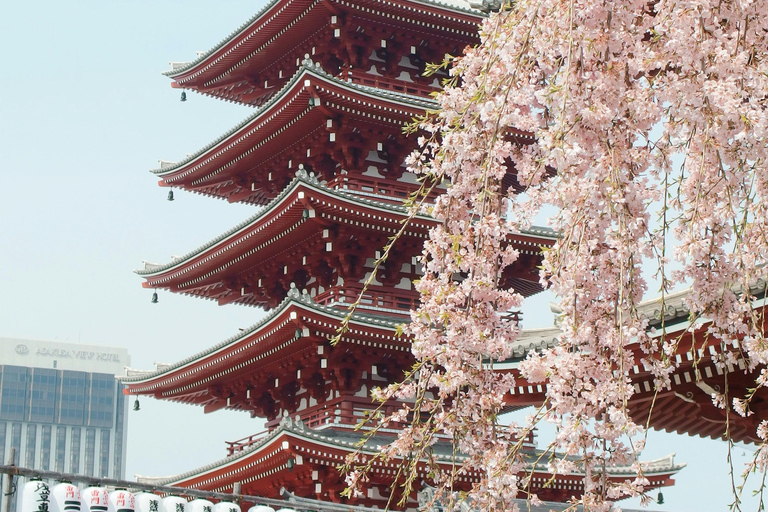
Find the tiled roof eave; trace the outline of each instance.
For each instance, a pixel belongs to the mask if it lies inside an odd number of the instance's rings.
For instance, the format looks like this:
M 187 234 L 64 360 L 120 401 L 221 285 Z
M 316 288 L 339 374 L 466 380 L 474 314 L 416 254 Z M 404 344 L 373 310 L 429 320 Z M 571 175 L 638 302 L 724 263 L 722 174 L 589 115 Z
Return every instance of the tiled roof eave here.
M 228 44 L 234 42 L 239 35 L 244 34 L 252 27 L 256 26 L 265 17 L 266 13 L 275 7 L 282 0 L 272 0 L 264 7 L 253 16 L 223 39 L 212 48 L 194 60 L 187 63 L 176 69 L 169 70 L 162 73 L 163 75 L 173 79 L 176 79 L 188 73 L 195 68 L 201 65 L 211 58 L 215 56 L 216 52 L 224 47 Z M 488 15 L 476 8 L 472 8 L 468 2 L 461 1 L 465 6 L 458 5 L 458 2 L 451 2 L 435 0 L 404 0 L 408 3 L 444 9 L 449 11 L 477 17 L 478 21 Z
M 314 430 L 306 428 L 302 422 L 295 422 L 287 417 L 282 420 L 277 428 L 262 439 L 244 449 L 236 454 L 191 471 L 176 476 L 157 479 L 156 484 L 162 485 L 201 477 L 207 473 L 221 469 L 234 463 L 241 459 L 255 454 L 277 438 L 284 435 L 294 439 L 301 439 L 309 443 L 347 451 L 355 451 L 359 449 L 364 453 L 372 455 L 380 452 L 379 443 L 375 443 L 375 438 L 367 442 L 361 447 L 352 439 L 344 440 L 347 436 L 337 436 L 334 431 Z M 646 476 L 660 476 L 674 474 L 684 468 L 687 464 L 675 464 L 673 460 L 674 454 L 652 461 L 641 461 Z M 631 466 L 616 466 L 608 469 L 609 478 L 620 478 L 637 473 Z M 439 463 L 451 464 L 465 460 L 464 455 L 452 453 L 435 459 Z M 535 465 L 536 470 L 548 472 L 547 464 L 541 463 Z M 582 476 L 582 473 L 575 472 L 561 475 L 562 476 Z
M 162 177 L 171 175 L 183 167 L 226 143 L 228 139 L 267 114 L 272 107 L 284 99 L 288 93 L 308 74 L 333 86 L 342 88 L 354 93 L 362 94 L 374 100 L 398 103 L 407 108 L 413 108 L 421 110 L 434 109 L 438 106 L 436 101 L 413 95 L 385 90 L 348 82 L 335 77 L 327 73 L 318 66 L 305 61 L 289 81 L 254 113 L 204 147 L 181 160 L 170 165 L 150 170 L 153 174 Z
M 132 370 L 133 375 L 117 376 L 118 380 L 127 384 L 137 384 L 146 383 L 159 377 L 179 371 L 194 363 L 224 350 L 234 345 L 257 332 L 286 312 L 291 306 L 296 306 L 338 319 L 340 321 L 346 317 L 346 312 L 333 307 L 321 305 L 315 302 L 309 295 L 301 293 L 294 289 L 290 291 L 288 297 L 279 305 L 268 313 L 265 317 L 255 324 L 211 347 L 173 364 L 167 365 L 158 370 L 140 373 L 136 370 Z M 395 330 L 401 321 L 354 312 L 351 319 L 352 324 L 365 325 L 373 328 Z
M 261 450 L 263 448 L 285 433 L 284 429 L 278 427 L 264 437 L 245 449 L 223 459 L 218 460 L 201 467 L 186 472 L 178 475 L 157 478 L 143 477 L 157 485 L 167 485 L 178 482 L 201 476 L 211 471 L 225 467 L 235 463 L 239 460 Z
M 382 201 L 378 201 L 330 188 L 322 184 L 315 178 L 301 176 L 297 171 L 297 177 L 274 199 L 257 213 L 209 242 L 188 253 L 182 257 L 161 265 L 147 264 L 144 269 L 134 270 L 136 274 L 146 277 L 152 277 L 172 269 L 183 266 L 195 257 L 242 232 L 260 220 L 269 216 L 273 210 L 295 190 L 302 185 L 307 188 L 327 196 L 335 197 L 362 207 L 372 208 L 399 215 L 404 215 L 408 214 L 408 209 L 404 206 Z M 423 222 L 433 222 L 433 218 L 418 213 L 413 219 Z

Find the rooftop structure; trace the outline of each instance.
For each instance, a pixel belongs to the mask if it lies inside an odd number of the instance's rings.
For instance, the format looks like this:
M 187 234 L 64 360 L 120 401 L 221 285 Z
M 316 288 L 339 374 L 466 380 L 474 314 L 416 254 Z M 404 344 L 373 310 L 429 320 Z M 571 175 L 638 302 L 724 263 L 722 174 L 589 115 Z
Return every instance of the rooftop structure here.
M 656 389 L 652 372 L 640 364 L 628 370 L 636 391 L 628 404 L 635 423 L 670 432 L 714 438 L 730 438 L 737 442 L 758 443 L 762 442 L 757 436 L 757 427 L 761 421 L 768 419 L 768 391 L 758 387 L 750 405 L 751 415 L 744 417 L 731 410 L 717 408 L 712 401 L 712 394 L 726 392 L 730 398 L 746 396 L 763 367 L 751 368 L 740 353 L 739 343 L 725 344 L 711 338 L 707 331 L 709 323 L 706 317 L 690 311 L 684 302 L 689 290 L 683 290 L 664 297 L 664 308 L 660 299 L 647 300 L 640 305 L 640 314 L 647 318 L 654 337 L 675 346 L 674 357 L 678 367 L 672 374 L 669 389 Z M 554 346 L 560 333 L 557 327 L 524 332 L 516 342 L 515 359 L 494 366 L 500 371 L 509 371 L 517 374 L 517 363 L 530 351 Z M 514 392 L 507 395 L 506 402 L 511 406 L 542 404 L 546 390 L 546 384 L 531 385 L 517 375 L 517 384 Z M 765 282 L 755 282 L 749 291 L 752 296 L 761 297 L 765 291 Z M 765 298 L 759 298 L 752 303 L 761 316 L 765 316 Z M 629 346 L 634 350 L 638 361 L 645 357 L 637 343 Z
M 203 352 L 150 372 L 131 370 L 122 378 L 127 392 L 202 406 L 207 413 L 226 407 L 266 419 L 268 432 L 228 443 L 227 457 L 204 467 L 163 478 L 142 477 L 142 481 L 224 491 L 241 484 L 244 493 L 278 497 L 281 487 L 301 497 L 338 502 L 345 480 L 336 470 L 362 437 L 354 427 L 376 407 L 368 396 L 372 388 L 397 381 L 414 362 L 408 340 L 397 335 L 397 324 L 407 321 L 419 298 L 412 284 L 422 274 L 417 257 L 435 220 L 420 214 L 404 226 L 408 213 L 401 202 L 421 185 L 404 166 L 404 158 L 417 147 L 416 137 L 404 137 L 402 128 L 411 118 L 437 106 L 429 95 L 439 87 L 441 76 L 423 77 L 424 65 L 477 42 L 477 26 L 484 14 L 465 1 L 385 0 L 275 0 L 233 34 L 192 63 L 175 64 L 169 73 L 175 86 L 257 108 L 248 119 L 206 147 L 177 163 L 164 163 L 153 172 L 163 185 L 263 208 L 242 223 L 182 257 L 160 265 L 148 264 L 138 271 L 146 286 L 229 304 L 264 307 L 270 313 L 257 324 Z M 528 296 L 540 291 L 537 267 L 542 246 L 552 246 L 557 236 L 549 229 L 537 228 L 506 236 L 522 257 L 503 272 L 501 284 Z M 561 501 L 580 495 L 582 474 L 560 475 L 553 486 L 545 486 L 551 475 L 533 464 L 533 488 L 545 499 Z M 397 460 L 375 467 L 369 495 L 348 502 L 368 506 L 386 506 L 395 479 Z M 652 487 L 668 485 L 681 466 L 668 459 L 652 463 Z M 350 305 L 360 301 L 348 330 L 336 345 L 330 343 Z M 404 229 L 382 269 L 373 265 L 390 238 Z M 398 433 L 395 429 L 377 436 L 364 450 L 367 457 Z M 521 145 L 533 142 L 532 135 L 520 132 L 509 135 Z M 458 486 L 469 490 L 479 475 L 463 476 Z M 519 188 L 513 168 L 503 186 Z M 436 454 L 452 451 L 448 440 L 435 446 Z M 615 468 L 614 478 L 624 479 L 628 468 Z M 373 284 L 363 292 L 363 283 L 371 276 Z M 439 463 L 448 471 L 451 462 L 446 458 Z M 529 453 L 536 454 L 530 438 Z

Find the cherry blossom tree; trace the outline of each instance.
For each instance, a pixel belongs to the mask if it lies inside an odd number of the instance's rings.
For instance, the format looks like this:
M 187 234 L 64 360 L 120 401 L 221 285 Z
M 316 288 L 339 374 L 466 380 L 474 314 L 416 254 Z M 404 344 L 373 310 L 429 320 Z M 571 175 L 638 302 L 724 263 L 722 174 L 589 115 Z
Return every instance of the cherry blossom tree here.
M 452 77 L 438 98 L 440 110 L 420 120 L 423 152 L 412 156 L 408 164 L 430 184 L 449 179 L 451 186 L 427 210 L 443 224 L 432 232 L 423 254 L 424 276 L 417 285 L 423 299 L 407 329 L 418 364 L 405 382 L 380 391 L 379 398 L 407 399 L 412 405 L 382 422 L 414 420 L 382 456 L 427 457 L 437 431 L 449 434 L 465 458 L 452 475 L 435 474 L 444 490 L 450 491 L 452 478 L 471 468 L 485 475 L 471 495 L 481 509 L 510 510 L 511 497 L 530 497 L 519 441 L 542 417 L 558 427 L 551 449 L 580 459 L 551 458 L 550 470 L 560 473 L 577 468 L 585 473 L 584 507 L 589 510 L 609 510 L 616 498 L 641 495 L 648 483 L 638 465 L 635 481 L 618 484 L 605 480 L 605 465 L 635 463 L 645 430 L 631 419 L 627 405 L 633 393 L 628 370 L 637 364 L 652 369 L 659 390 L 669 386 L 675 366 L 675 342 L 653 335 L 636 306 L 649 293 L 664 295 L 678 285 L 690 286 L 688 305 L 693 315 L 708 318 L 710 339 L 726 344 L 738 338 L 750 368 L 763 368 L 754 387 L 764 387 L 768 345 L 758 315 L 752 310 L 749 283 L 764 277 L 768 249 L 768 173 L 766 97 L 768 93 L 768 3 L 752 0 L 519 0 L 490 15 L 481 28 L 481 44 L 450 61 Z M 502 270 L 519 256 L 505 241 L 509 232 L 526 228 L 545 206 L 557 209 L 549 224 L 562 235 L 556 245 L 545 253 L 540 279 L 558 297 L 563 313 L 558 347 L 529 355 L 520 368 L 527 382 L 547 382 L 547 400 L 525 425 L 500 426 L 498 418 L 503 394 L 513 386 L 512 376 L 493 371 L 493 362 L 511 357 L 511 345 L 520 331 L 516 321 L 504 313 L 521 306 L 521 296 L 498 286 Z M 748 414 L 750 397 L 714 396 L 715 405 Z M 503 190 L 502 179 L 513 168 L 524 194 Z M 649 291 L 647 267 L 652 266 L 662 289 Z M 768 456 L 761 446 L 754 467 L 764 472 Z M 514 133 L 533 133 L 536 143 L 520 144 Z M 364 473 L 360 467 L 349 475 L 352 487 L 359 484 Z M 639 343 L 645 355 L 640 362 L 627 346 Z M 415 461 L 406 472 L 406 491 L 415 478 Z M 768 426 L 762 421 L 757 434 L 765 441 Z

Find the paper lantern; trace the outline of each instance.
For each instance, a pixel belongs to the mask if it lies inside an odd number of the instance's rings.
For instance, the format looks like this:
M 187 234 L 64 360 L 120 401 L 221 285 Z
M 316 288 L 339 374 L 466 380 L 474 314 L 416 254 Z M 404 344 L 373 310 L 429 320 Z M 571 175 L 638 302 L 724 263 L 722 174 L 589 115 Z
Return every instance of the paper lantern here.
M 118 489 L 110 493 L 109 492 L 108 507 L 108 512 L 134 512 L 135 508 L 135 499 L 132 493 L 124 489 Z
M 155 494 L 146 492 L 142 492 L 134 495 L 135 505 L 135 512 L 159 512 L 160 498 Z
M 35 479 L 27 482 L 24 486 L 22 496 L 22 512 L 48 512 L 50 501 L 50 488 L 46 483 L 39 479 Z
M 82 507 L 81 496 L 80 489 L 74 484 L 66 482 L 62 482 L 52 487 L 51 492 L 51 501 L 49 509 L 52 512 L 80 512 Z
M 104 488 L 100 487 L 89 487 L 81 491 L 82 512 L 107 512 L 108 509 L 109 497 L 108 491 Z
M 240 506 L 234 503 L 222 501 L 213 506 L 213 512 L 241 512 Z
M 165 496 L 161 501 L 161 512 L 186 512 L 186 507 L 188 504 L 185 499 L 178 496 Z
M 213 503 L 207 500 L 203 499 L 195 499 L 187 503 L 186 512 L 212 512 L 214 505 Z

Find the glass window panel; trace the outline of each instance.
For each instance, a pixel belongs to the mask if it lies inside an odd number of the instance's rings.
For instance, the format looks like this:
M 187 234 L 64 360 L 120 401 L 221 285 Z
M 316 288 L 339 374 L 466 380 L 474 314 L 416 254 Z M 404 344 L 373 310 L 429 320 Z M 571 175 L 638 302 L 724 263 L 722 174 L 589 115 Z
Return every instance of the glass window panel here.
M 94 476 L 95 439 L 95 435 L 96 433 L 95 429 L 86 429 L 85 452 L 85 471 L 86 475 L 90 476 Z
M 32 424 L 28 424 L 27 427 L 26 440 L 25 463 L 28 468 L 33 468 L 36 451 L 36 442 L 37 432 L 36 425 Z
M 63 426 L 57 426 L 55 457 L 55 472 L 64 472 L 66 448 L 67 428 Z
M 101 477 L 107 477 L 109 473 L 109 464 L 110 442 L 110 431 L 106 429 L 102 429 L 100 438 L 99 459 L 99 469 Z
M 7 424 L 3 422 L 0 422 L 0 465 L 4 465 L 8 462 L 5 458 L 5 452 L 6 436 Z
M 70 472 L 76 474 L 80 472 L 80 462 L 81 440 L 81 428 L 72 428 L 71 433 Z
M 50 470 L 51 443 L 52 431 L 52 427 L 49 425 L 42 425 L 41 442 L 41 453 L 40 468 L 45 471 Z
M 15 457 L 14 464 L 18 464 L 20 455 L 21 443 L 21 431 L 22 425 L 19 423 L 15 423 L 12 425 L 11 442 L 11 448 L 15 448 Z

